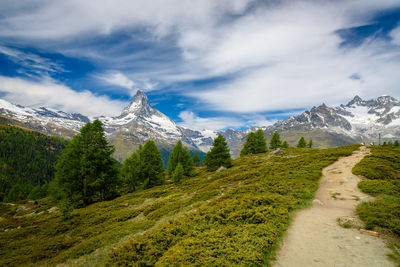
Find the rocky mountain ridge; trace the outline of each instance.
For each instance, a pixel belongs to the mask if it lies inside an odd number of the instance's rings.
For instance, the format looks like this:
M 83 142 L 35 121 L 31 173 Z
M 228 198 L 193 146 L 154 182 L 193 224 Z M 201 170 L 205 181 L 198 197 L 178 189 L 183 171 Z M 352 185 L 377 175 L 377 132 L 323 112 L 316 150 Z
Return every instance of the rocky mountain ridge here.
M 306 111 L 301 114 L 276 123 L 272 126 L 261 127 L 268 139 L 276 131 L 293 146 L 300 136 L 313 139 L 315 145 L 320 147 L 333 146 L 359 142 L 371 142 L 376 140 L 380 132 L 384 139 L 391 140 L 400 139 L 400 102 L 391 96 L 383 96 L 370 100 L 364 100 L 356 96 L 349 103 L 332 108 L 324 104 Z M 129 106 L 122 110 L 121 115 L 114 117 L 97 117 L 103 122 L 106 134 L 111 143 L 116 146 L 116 157 L 121 160 L 126 157 L 141 144 L 150 139 L 154 140 L 160 147 L 170 150 L 178 140 L 182 140 L 184 144 L 192 149 L 207 152 L 211 145 L 214 137 L 219 133 L 225 136 L 234 156 L 238 155 L 241 147 L 248 133 L 261 128 L 256 126 L 243 131 L 229 129 L 219 132 L 214 132 L 209 130 L 197 131 L 185 128 L 178 125 L 167 116 L 151 106 L 145 93 L 139 90 Z M 30 108 L 16 105 L 0 99 L 0 115 L 21 122 L 26 126 L 50 134 L 69 138 L 78 133 L 81 126 L 92 119 L 83 115 L 74 113 L 72 114 L 44 107 L 36 108 Z

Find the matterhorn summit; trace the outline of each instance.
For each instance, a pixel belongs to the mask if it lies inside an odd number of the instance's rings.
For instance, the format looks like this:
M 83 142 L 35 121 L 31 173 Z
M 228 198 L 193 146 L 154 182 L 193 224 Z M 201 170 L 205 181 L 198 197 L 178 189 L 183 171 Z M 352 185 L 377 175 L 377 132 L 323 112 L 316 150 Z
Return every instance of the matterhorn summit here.
M 124 108 L 121 114 L 121 117 L 125 116 L 129 114 L 133 114 L 137 116 L 141 116 L 148 117 L 156 113 L 156 110 L 150 106 L 149 101 L 146 94 L 142 91 L 138 90 L 131 103 L 128 107 Z

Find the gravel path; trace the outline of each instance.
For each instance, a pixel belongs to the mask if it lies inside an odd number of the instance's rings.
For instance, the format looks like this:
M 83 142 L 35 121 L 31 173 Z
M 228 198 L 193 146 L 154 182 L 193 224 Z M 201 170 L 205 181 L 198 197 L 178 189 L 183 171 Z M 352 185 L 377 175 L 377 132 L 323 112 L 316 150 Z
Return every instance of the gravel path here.
M 352 174 L 351 170 L 363 157 L 369 153 L 368 148 L 363 147 L 358 151 L 354 152 L 351 156 L 342 158 L 323 170 L 323 176 L 312 207 L 299 212 L 294 219 L 282 244 L 273 267 L 298 267 L 321 266 L 344 267 L 366 267 L 395 266 L 395 264 L 387 260 L 387 254 L 391 252 L 380 238 L 362 234 L 355 228 L 344 228 L 338 225 L 337 218 L 345 216 L 355 216 L 355 208 L 360 201 L 369 200 L 369 196 L 361 192 L 357 187 L 360 178 Z

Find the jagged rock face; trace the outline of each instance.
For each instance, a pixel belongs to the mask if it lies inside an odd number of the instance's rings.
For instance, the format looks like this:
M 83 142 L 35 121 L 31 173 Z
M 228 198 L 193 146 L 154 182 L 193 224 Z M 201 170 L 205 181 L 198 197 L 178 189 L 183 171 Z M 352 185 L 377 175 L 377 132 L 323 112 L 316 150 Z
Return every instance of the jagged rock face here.
M 50 134 L 66 138 L 70 138 L 79 132 L 80 128 L 87 122 L 89 121 L 89 118 L 80 114 L 73 113 L 73 114 L 42 107 L 38 108 L 30 108 L 12 104 L 4 100 L 0 99 L 0 114 L 21 122 L 28 127 L 37 130 Z
M 100 117 L 99 119 L 103 122 L 105 130 L 110 139 L 117 135 L 121 135 L 125 138 L 137 142 L 141 143 L 151 139 L 159 143 L 164 143 L 171 144 L 175 143 L 182 138 L 182 133 L 178 126 L 173 121 L 150 105 L 146 95 L 142 91 L 138 91 L 130 105 L 124 109 L 120 115 L 116 117 Z
M 291 129 L 303 130 L 322 129 L 329 132 L 353 138 L 349 140 L 360 141 L 371 141 L 375 140 L 380 132 L 383 137 L 390 139 L 400 138 L 400 102 L 394 98 L 389 96 L 382 96 L 372 100 L 362 100 L 359 96 L 355 96 L 349 103 L 332 109 L 324 104 L 318 107 L 313 107 L 310 111 L 306 111 L 298 116 L 292 117 L 283 121 L 279 122 L 268 128 L 269 132 L 274 130 L 281 131 L 287 131 Z

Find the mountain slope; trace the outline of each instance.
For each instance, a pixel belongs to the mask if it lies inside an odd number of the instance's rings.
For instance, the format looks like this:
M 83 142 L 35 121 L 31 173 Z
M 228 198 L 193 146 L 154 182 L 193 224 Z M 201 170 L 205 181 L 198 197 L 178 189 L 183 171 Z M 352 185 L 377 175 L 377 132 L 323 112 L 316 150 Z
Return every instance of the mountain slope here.
M 193 152 L 199 151 L 206 152 L 212 144 L 213 138 L 208 135 L 204 135 L 200 132 L 184 128 L 179 126 L 168 117 L 151 106 L 146 95 L 139 90 L 129 106 L 124 109 L 118 117 L 97 117 L 103 122 L 107 138 L 116 148 L 115 156 L 118 160 L 122 161 L 132 153 L 140 145 L 144 143 L 148 140 L 154 140 L 160 149 L 167 151 L 171 150 L 178 140 L 182 140 L 184 144 Z M 64 138 L 70 138 L 78 133 L 81 127 L 91 119 L 80 114 L 71 114 L 42 107 L 40 108 L 29 108 L 13 104 L 0 99 L 0 114 L 4 120 L 22 125 L 26 127 Z
M 57 157 L 66 146 L 66 141 L 34 131 L 21 129 L 23 128 L 10 126 L 0 123 L 0 164 L 1 168 L 0 175 L 0 201 L 15 201 L 21 192 L 21 198 L 26 198 L 34 186 L 45 184 L 53 179 L 55 171 L 54 167 Z
M 232 168 L 214 173 L 207 172 L 204 167 L 196 168 L 196 176 L 184 179 L 181 184 L 175 185 L 169 180 L 163 185 L 125 195 L 110 201 L 96 203 L 84 208 L 72 211 L 70 220 L 62 221 L 59 212 L 47 212 L 51 207 L 48 200 L 40 200 L 37 206 L 24 205 L 25 210 L 18 205 L 8 205 L 0 203 L 0 235 L 0 266 L 32 265 L 37 266 L 54 266 L 61 262 L 73 266 L 103 266 L 106 261 L 113 267 L 120 262 L 123 266 L 146 261 L 151 267 L 156 262 L 163 266 L 188 265 L 201 262 L 205 265 L 234 266 L 240 263 L 250 266 L 268 263 L 273 256 L 273 247 L 277 245 L 287 226 L 294 211 L 305 207 L 311 200 L 318 185 L 321 170 L 341 156 L 350 155 L 357 146 L 321 150 L 311 149 L 287 149 L 281 157 L 270 157 L 266 154 L 253 155 L 234 160 Z

